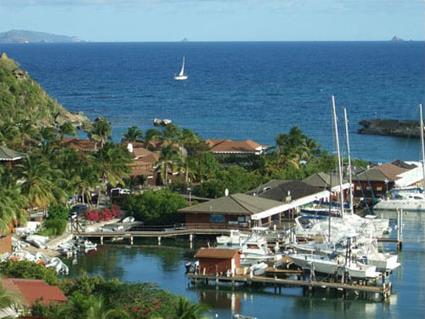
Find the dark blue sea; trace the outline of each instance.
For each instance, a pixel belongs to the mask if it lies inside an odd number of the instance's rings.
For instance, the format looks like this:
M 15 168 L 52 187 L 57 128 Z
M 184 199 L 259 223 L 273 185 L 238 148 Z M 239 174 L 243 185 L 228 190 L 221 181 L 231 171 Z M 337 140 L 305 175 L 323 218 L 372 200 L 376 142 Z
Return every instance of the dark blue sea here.
M 84 111 L 91 119 L 103 114 L 110 119 L 114 128 L 114 139 L 118 140 L 127 127 L 137 125 L 145 130 L 151 126 L 153 118 L 169 118 L 179 125 L 193 129 L 206 138 L 252 139 L 272 145 L 276 134 L 287 131 L 293 126 L 298 126 L 328 149 L 333 150 L 330 97 L 335 94 L 340 119 L 342 120 L 342 107 L 348 107 L 353 156 L 375 161 L 384 161 L 396 159 L 416 160 L 420 157 L 419 140 L 412 139 L 357 135 L 358 120 L 373 118 L 418 119 L 418 104 L 425 102 L 425 42 L 318 42 L 190 43 L 104 43 L 0 45 L 0 49 L 16 60 L 60 102 L 72 111 Z M 187 81 L 174 81 L 172 76 L 179 71 L 182 56 L 186 56 Z

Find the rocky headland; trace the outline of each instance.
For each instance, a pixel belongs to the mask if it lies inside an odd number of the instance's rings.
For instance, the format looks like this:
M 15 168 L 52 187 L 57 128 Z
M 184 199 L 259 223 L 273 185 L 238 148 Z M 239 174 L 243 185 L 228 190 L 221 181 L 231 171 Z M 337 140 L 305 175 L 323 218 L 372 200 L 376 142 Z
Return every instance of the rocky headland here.
M 420 125 L 418 121 L 410 120 L 381 119 L 374 119 L 372 120 L 363 120 L 359 122 L 359 125 L 362 126 L 358 131 L 359 134 L 380 135 L 388 136 L 405 137 L 411 137 L 420 138 Z

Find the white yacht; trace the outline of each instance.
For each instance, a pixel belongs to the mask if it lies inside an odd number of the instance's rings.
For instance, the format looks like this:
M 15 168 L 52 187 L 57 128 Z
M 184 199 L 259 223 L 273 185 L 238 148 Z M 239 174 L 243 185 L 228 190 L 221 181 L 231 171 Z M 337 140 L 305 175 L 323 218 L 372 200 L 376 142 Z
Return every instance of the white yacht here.
M 216 238 L 217 244 L 217 246 L 222 248 L 225 247 L 230 247 L 228 248 L 237 247 L 241 247 L 244 242 L 249 238 L 249 234 L 245 233 L 243 233 L 239 230 L 231 230 L 229 236 L 219 236 Z
M 304 269 L 309 269 L 315 272 L 330 275 L 343 275 L 346 271 L 352 278 L 373 279 L 380 277 L 380 273 L 376 271 L 376 267 L 371 265 L 366 265 L 360 262 L 351 260 L 346 263 L 343 257 L 339 256 L 335 258 L 322 255 L 306 254 L 293 254 L 288 256 L 290 257 L 296 265 Z
M 398 210 L 420 212 L 425 212 L 425 198 L 424 194 L 420 193 L 406 192 L 392 192 L 390 197 L 381 200 L 372 208 L 375 210 Z
M 180 70 L 179 74 L 174 76 L 174 80 L 182 81 L 183 80 L 187 80 L 188 78 L 188 76 L 184 73 L 185 69 L 185 57 L 183 57 L 181 70 Z

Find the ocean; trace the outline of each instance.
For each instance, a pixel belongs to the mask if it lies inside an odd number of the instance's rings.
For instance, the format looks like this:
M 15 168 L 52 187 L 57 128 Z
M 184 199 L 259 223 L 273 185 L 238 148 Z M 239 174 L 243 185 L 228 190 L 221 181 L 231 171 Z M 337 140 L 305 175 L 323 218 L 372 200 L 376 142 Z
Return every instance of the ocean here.
M 418 104 L 425 102 L 425 42 L 270 42 L 202 43 L 101 43 L 0 45 L 0 49 L 19 62 L 49 93 L 70 110 L 83 112 L 93 119 L 101 115 L 105 116 L 113 123 L 113 139 L 118 141 L 128 126 L 136 125 L 145 130 L 151 127 L 153 118 L 168 118 L 178 125 L 192 129 L 207 138 L 252 139 L 265 144 L 273 144 L 277 134 L 288 131 L 292 126 L 298 126 L 328 150 L 333 151 L 330 96 L 335 94 L 341 127 L 343 117 L 342 108 L 346 106 L 349 112 L 352 156 L 378 162 L 394 160 L 418 160 L 420 156 L 419 140 L 415 139 L 357 135 L 358 123 L 361 119 L 381 118 L 418 119 Z M 179 71 L 183 55 L 186 59 L 187 81 L 175 81 L 172 76 Z

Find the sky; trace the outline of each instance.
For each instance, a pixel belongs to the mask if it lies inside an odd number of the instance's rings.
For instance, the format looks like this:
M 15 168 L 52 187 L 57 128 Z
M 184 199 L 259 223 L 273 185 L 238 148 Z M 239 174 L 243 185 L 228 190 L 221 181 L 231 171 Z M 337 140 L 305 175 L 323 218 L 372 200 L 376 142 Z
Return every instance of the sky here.
M 404 39 L 425 40 L 425 0 L 0 0 L 0 32 L 15 29 L 38 31 L 74 36 L 87 41 L 178 41 L 185 38 L 191 41 L 337 41 L 388 40 L 395 35 Z

